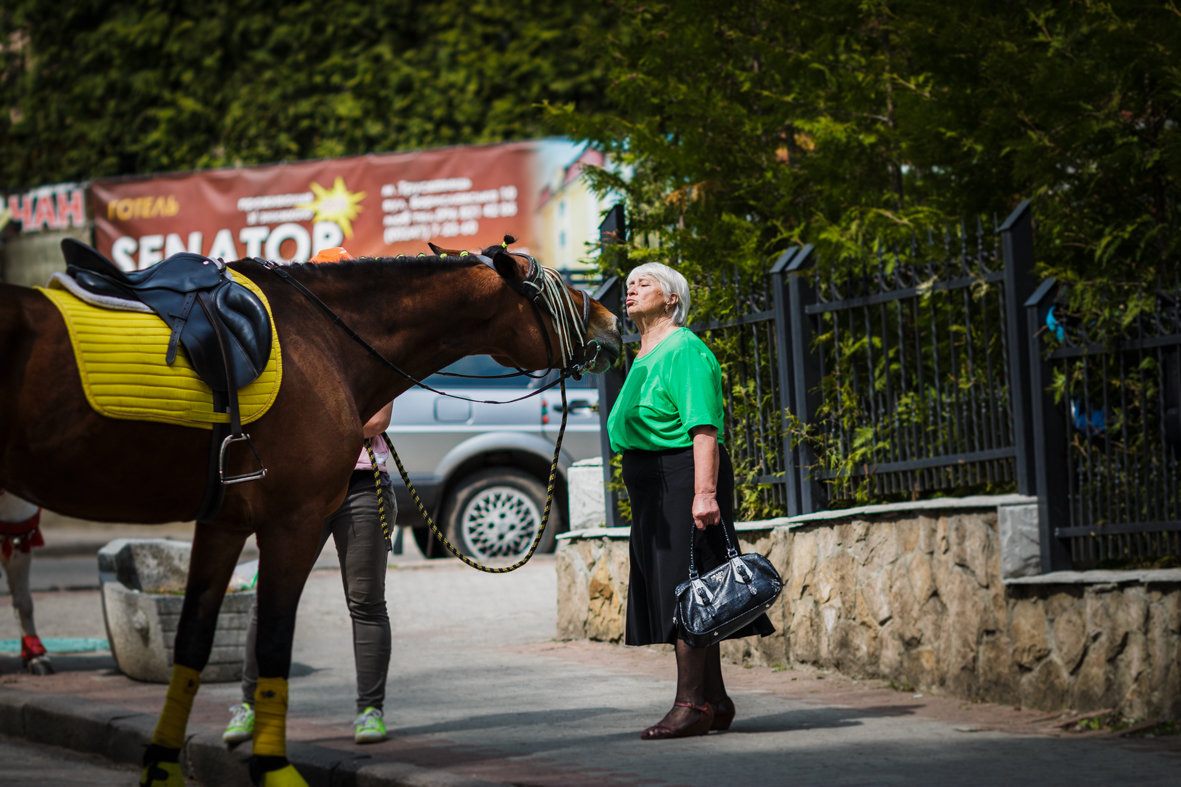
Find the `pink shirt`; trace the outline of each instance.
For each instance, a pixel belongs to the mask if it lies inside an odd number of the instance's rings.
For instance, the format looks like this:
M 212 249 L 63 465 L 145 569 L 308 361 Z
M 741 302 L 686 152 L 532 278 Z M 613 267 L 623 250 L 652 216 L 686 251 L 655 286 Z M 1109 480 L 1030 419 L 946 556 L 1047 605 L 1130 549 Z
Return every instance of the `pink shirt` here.
M 390 455 L 388 448 L 384 440 L 379 435 L 370 440 L 374 455 L 377 461 L 379 471 L 385 472 L 388 458 Z M 363 445 L 354 468 L 356 470 L 373 470 L 368 451 Z

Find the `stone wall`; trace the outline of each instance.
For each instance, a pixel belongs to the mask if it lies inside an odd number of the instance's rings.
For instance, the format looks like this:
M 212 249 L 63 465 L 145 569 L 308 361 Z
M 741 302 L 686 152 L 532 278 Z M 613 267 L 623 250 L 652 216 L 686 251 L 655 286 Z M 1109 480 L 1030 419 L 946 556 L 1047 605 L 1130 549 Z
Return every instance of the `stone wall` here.
M 738 525 L 743 550 L 766 554 L 781 573 L 786 587 L 771 613 L 776 635 L 723 642 L 723 654 L 728 660 L 766 665 L 800 663 L 835 669 L 851 677 L 888 680 L 918 690 L 1049 710 L 1071 708 L 1082 712 L 1111 709 L 1129 719 L 1181 719 L 1181 570 L 1069 573 L 1003 578 L 997 505 L 981 507 L 958 501 L 927 501 L 927 506 L 879 506 L 843 513 Z M 558 637 L 621 642 L 628 569 L 628 528 L 597 529 L 563 535 L 558 552 Z

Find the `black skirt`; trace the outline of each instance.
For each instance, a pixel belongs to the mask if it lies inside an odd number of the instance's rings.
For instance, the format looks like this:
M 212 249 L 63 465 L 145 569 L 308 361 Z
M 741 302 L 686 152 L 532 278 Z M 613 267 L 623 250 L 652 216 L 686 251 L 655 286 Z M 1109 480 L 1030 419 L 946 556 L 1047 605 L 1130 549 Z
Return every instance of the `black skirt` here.
M 692 503 L 694 495 L 694 461 L 692 448 L 661 451 L 627 451 L 622 456 L 622 469 L 631 504 L 630 567 L 625 640 L 629 646 L 677 642 L 678 631 L 673 619 L 676 601 L 675 587 L 689 577 L 688 550 L 690 534 L 695 538 L 694 551 L 698 570 L 703 573 L 723 563 L 726 553 L 724 537 L 719 527 L 712 525 L 701 532 L 692 526 Z M 722 447 L 717 488 L 717 500 L 733 544 L 739 547 L 733 527 L 733 470 L 727 452 Z M 776 629 L 765 614 L 727 639 L 770 634 Z

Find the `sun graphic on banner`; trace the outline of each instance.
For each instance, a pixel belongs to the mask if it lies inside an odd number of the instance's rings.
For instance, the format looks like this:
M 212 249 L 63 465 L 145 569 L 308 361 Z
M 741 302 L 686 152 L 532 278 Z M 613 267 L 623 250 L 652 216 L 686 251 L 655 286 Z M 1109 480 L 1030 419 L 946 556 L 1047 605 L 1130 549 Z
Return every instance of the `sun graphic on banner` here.
M 353 233 L 351 223 L 362 209 L 357 205 L 365 196 L 365 192 L 350 193 L 345 185 L 342 177 L 337 177 L 331 189 L 326 189 L 313 181 L 308 185 L 317 197 L 314 201 L 295 206 L 300 209 L 310 210 L 315 213 L 314 222 L 326 221 L 335 223 L 341 227 L 345 237 L 351 237 Z

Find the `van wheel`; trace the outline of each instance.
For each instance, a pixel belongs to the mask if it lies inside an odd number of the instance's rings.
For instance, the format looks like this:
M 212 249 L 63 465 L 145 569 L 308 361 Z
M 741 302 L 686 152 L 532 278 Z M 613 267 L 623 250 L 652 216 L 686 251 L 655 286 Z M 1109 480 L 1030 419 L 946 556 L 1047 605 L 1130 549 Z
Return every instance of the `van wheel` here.
M 523 557 L 537 535 L 544 509 L 546 487 L 528 474 L 512 468 L 493 468 L 478 472 L 466 478 L 454 488 L 448 499 L 446 520 L 448 537 L 461 552 L 479 562 L 506 565 Z M 562 527 L 562 516 L 556 501 L 552 504 L 544 535 L 538 547 L 537 552 L 553 551 L 555 535 Z

